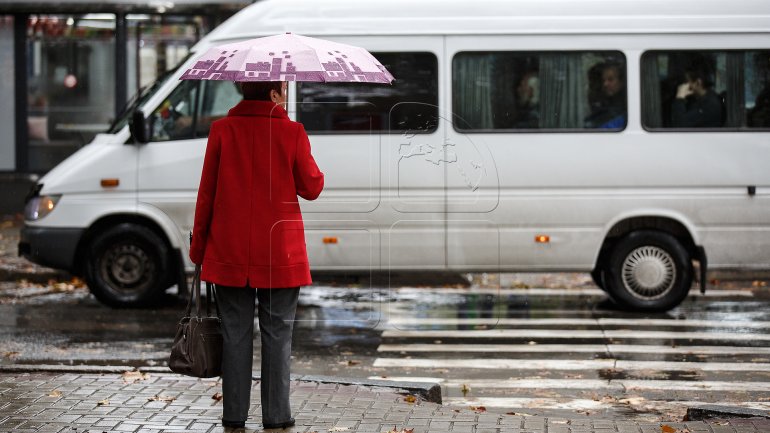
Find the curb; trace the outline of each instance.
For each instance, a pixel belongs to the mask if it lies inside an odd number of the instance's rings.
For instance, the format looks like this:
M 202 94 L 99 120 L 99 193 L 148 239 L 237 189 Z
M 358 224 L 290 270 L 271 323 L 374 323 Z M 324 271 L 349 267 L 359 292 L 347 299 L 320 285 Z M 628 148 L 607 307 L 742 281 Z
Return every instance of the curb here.
M 71 274 L 64 271 L 51 270 L 49 271 L 38 271 L 26 272 L 14 270 L 10 270 L 0 267 L 0 282 L 16 282 L 20 280 L 26 280 L 32 283 L 39 284 L 47 284 L 50 280 L 65 281 L 72 278 Z
M 428 402 L 442 404 L 441 389 L 440 384 L 434 383 L 375 380 L 315 375 L 291 375 L 289 380 L 296 381 L 341 384 L 339 385 L 355 385 L 376 388 L 385 388 L 395 393 L 402 394 L 412 394 Z M 174 374 L 168 367 L 142 367 L 85 365 L 70 366 L 66 365 L 53 365 L 16 364 L 12 365 L 0 365 L 0 373 L 79 373 L 102 374 L 121 374 L 132 371 L 139 371 L 145 373 Z M 252 374 L 252 380 L 260 380 L 261 372 L 255 370 Z
M 717 418 L 721 419 L 736 418 L 761 418 L 770 419 L 770 411 L 764 410 L 750 409 L 741 407 L 714 405 L 700 405 L 702 406 L 689 407 L 685 416 L 684 421 L 702 421 Z

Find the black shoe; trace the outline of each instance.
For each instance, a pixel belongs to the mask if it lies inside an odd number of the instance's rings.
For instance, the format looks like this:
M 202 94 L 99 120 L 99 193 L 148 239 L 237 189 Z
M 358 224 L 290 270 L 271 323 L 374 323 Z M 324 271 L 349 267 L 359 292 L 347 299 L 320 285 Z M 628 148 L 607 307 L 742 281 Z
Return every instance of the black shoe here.
M 266 429 L 279 429 L 277 428 L 283 429 L 294 426 L 296 422 L 294 418 L 292 418 L 287 421 L 279 423 L 263 423 L 263 428 Z
M 245 421 L 228 421 L 223 419 L 222 422 L 223 427 L 236 428 L 245 428 Z

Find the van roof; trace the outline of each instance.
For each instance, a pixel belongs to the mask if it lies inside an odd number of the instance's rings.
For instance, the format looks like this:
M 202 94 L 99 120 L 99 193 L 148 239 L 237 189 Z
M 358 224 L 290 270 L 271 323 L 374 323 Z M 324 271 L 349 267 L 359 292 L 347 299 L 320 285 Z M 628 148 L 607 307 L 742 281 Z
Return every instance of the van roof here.
M 245 8 L 213 31 L 206 39 L 213 43 L 280 33 L 288 31 L 309 36 L 340 35 L 390 35 L 399 34 L 422 35 L 486 34 L 594 34 L 663 33 L 746 33 L 770 31 L 770 1 L 765 0 L 479 0 L 389 0 L 378 2 L 359 0 L 262 0 Z

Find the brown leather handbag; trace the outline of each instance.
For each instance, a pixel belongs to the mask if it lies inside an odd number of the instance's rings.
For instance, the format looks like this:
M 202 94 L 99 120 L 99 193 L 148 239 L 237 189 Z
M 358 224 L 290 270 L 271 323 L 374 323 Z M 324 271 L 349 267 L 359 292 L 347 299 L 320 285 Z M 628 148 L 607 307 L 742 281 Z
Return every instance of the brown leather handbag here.
M 197 265 L 195 271 L 189 300 L 183 317 L 178 324 L 176 335 L 173 343 L 169 360 L 169 367 L 174 372 L 194 377 L 205 378 L 220 376 L 222 359 L 223 343 L 219 310 L 214 298 L 215 294 L 211 283 L 206 282 L 206 316 L 201 316 L 201 283 L 200 279 L 201 267 Z M 213 302 L 216 309 L 216 316 L 211 316 L 211 306 Z M 195 306 L 195 315 L 192 315 L 193 302 Z

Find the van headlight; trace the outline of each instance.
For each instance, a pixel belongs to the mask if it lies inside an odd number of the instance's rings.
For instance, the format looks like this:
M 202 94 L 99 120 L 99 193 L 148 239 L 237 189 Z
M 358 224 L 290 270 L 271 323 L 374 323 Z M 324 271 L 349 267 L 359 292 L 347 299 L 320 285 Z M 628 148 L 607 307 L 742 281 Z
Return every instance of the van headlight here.
M 47 195 L 43 196 L 37 196 L 33 197 L 26 203 L 24 215 L 26 220 L 31 221 L 35 221 L 43 218 L 53 211 L 61 197 L 61 195 Z

